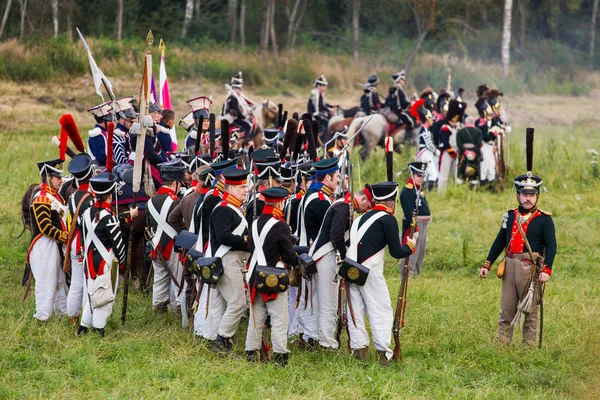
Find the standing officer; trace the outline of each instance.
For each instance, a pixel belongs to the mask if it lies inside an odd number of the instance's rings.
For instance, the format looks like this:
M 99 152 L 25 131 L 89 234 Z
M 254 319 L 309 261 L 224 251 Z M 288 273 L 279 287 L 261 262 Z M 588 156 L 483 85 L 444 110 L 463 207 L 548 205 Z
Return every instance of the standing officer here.
M 525 316 L 523 327 L 523 344 L 528 345 L 535 343 L 538 326 L 538 315 L 539 285 L 548 282 L 552 273 L 552 267 L 557 249 L 554 224 L 550 213 L 537 208 L 543 178 L 531 173 L 532 161 L 533 132 L 528 132 L 527 149 L 527 159 L 528 173 L 515 177 L 514 184 L 517 190 L 518 208 L 508 210 L 504 215 L 501 227 L 485 261 L 480 270 L 480 276 L 485 279 L 494 262 L 503 251 L 505 252 L 504 265 L 498 266 L 498 275 L 502 277 L 501 311 L 498 326 L 498 339 L 501 344 L 508 345 L 512 340 L 514 320 L 528 293 L 533 287 L 533 300 L 529 308 L 522 310 Z
M 314 89 L 311 90 L 311 94 L 307 106 L 307 111 L 315 120 L 319 121 L 319 132 L 326 132 L 329 120 L 332 115 L 331 109 L 333 106 L 325 102 L 324 98 L 324 94 L 327 88 L 328 83 L 324 75 L 320 75 L 317 79 L 314 80 Z

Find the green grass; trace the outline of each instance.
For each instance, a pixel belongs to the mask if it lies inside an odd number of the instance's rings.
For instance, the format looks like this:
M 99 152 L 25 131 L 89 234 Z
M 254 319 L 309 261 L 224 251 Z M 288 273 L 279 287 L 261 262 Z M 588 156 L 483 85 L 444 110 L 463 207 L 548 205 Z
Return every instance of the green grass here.
M 38 179 L 35 161 L 53 158 L 56 153 L 46 138 L 56 129 L 2 133 L 7 145 L 0 150 L 1 191 L 0 196 L 0 332 L 0 398 L 85 398 L 95 396 L 127 398 L 365 398 L 598 398 L 600 394 L 600 332 L 600 287 L 595 283 L 599 272 L 600 184 L 593 176 L 587 148 L 599 147 L 594 125 L 579 124 L 566 135 L 564 128 L 548 127 L 536 139 L 535 172 L 541 173 L 548 191 L 541 198 L 540 207 L 552 212 L 557 230 L 558 250 L 554 274 L 546 289 L 544 349 L 527 351 L 520 346 L 520 330 L 515 333 L 515 344 L 502 350 L 495 341 L 501 282 L 493 276 L 481 281 L 476 274 L 496 234 L 507 202 L 516 205 L 514 193 L 493 194 L 468 191 L 467 187 L 454 187 L 443 194 L 427 194 L 434 217 L 430 230 L 426 259 L 421 276 L 410 280 L 406 326 L 402 334 L 404 360 L 382 369 L 376 362 L 355 362 L 345 347 L 336 355 L 306 352 L 291 346 L 290 366 L 285 370 L 269 365 L 248 364 L 243 357 L 243 341 L 247 324 L 243 322 L 236 337 L 235 358 L 215 357 L 182 328 L 174 315 L 156 316 L 151 312 L 151 298 L 134 290 L 131 294 L 127 325 L 123 328 L 119 323 L 120 295 L 108 324 L 105 340 L 91 333 L 79 339 L 65 318 L 54 317 L 44 325 L 33 320 L 34 297 L 21 302 L 23 291 L 19 284 L 27 245 L 25 237 L 14 241 L 9 235 L 12 228 L 19 232 L 18 204 L 25 187 Z M 379 149 L 367 163 L 361 163 L 361 184 L 385 179 L 383 154 Z M 511 152 L 511 171 L 524 171 L 524 128 L 514 128 Z M 387 258 L 386 275 L 394 304 L 399 286 L 399 266 Z M 400 172 L 415 150 L 411 148 L 396 157 L 396 167 Z M 404 181 L 405 172 L 396 179 Z

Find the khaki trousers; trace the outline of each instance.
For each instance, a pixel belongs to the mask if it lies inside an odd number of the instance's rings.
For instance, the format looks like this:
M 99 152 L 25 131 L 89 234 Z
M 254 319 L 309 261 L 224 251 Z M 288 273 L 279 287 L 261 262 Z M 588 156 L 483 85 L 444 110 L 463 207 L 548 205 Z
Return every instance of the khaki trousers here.
M 248 351 L 258 350 L 261 348 L 263 331 L 264 325 L 268 316 L 270 316 L 271 332 L 271 340 L 273 347 L 273 352 L 283 354 L 288 353 L 287 344 L 288 318 L 288 291 L 277 294 L 277 298 L 266 303 L 264 303 L 261 293 L 257 293 L 254 304 L 250 306 L 250 317 L 247 332 L 245 350 Z
M 498 340 L 504 344 L 508 344 L 512 341 L 513 329 L 509 325 L 516 315 L 519 304 L 527 294 L 531 273 L 531 269 L 535 267 L 529 261 L 528 255 L 525 262 L 521 259 L 505 257 L 506 264 L 502 284 L 501 309 L 498 326 Z M 538 325 L 538 300 L 539 296 L 538 287 L 539 283 L 536 276 L 534 287 L 534 294 L 533 307 L 530 313 L 524 312 L 523 335 L 523 344 L 533 344 L 536 340 Z
M 228 251 L 222 258 L 224 272 L 217 283 L 215 293 L 216 298 L 221 297 L 226 304 L 223 314 L 219 313 L 220 310 L 213 309 L 213 304 L 209 304 L 209 314 L 214 311 L 218 311 L 214 322 L 218 324 L 218 335 L 227 338 L 233 337 L 236 332 L 244 312 L 247 306 L 246 295 L 244 287 L 244 274 L 246 270 L 244 259 L 249 253 L 242 251 Z M 220 299 L 216 299 L 215 304 L 221 303 Z

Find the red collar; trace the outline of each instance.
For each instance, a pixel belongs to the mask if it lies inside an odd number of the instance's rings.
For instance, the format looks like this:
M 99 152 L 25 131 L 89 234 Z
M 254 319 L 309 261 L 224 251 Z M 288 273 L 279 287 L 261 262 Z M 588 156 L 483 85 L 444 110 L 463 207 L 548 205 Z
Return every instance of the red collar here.
M 201 187 L 203 186 L 198 187 L 197 185 L 196 190 L 197 192 L 201 194 L 206 194 L 210 189 L 211 188 Z
M 49 185 L 46 183 L 42 183 L 40 190 L 42 192 L 49 193 L 52 195 L 56 196 L 58 193 L 58 191 L 54 189 Z
M 351 201 L 354 209 L 354 210 L 358 210 L 358 203 L 356 199 L 352 194 L 353 193 L 348 192 L 344 197 L 344 202 L 349 205 Z
M 94 204 L 94 207 L 100 209 L 104 209 L 110 212 L 111 212 L 111 207 L 110 203 L 105 202 L 101 202 L 97 200 L 96 200 Z
M 223 195 L 223 200 L 237 208 L 241 208 L 242 204 L 242 202 L 234 196 L 227 192 L 226 191 Z
M 283 211 L 271 205 L 266 204 L 263 208 L 262 214 L 265 215 L 271 215 L 275 218 L 279 220 L 283 221 Z
M 418 190 L 420 189 L 420 185 L 416 185 L 410 176 L 407 181 L 407 184 L 411 184 Z
M 166 194 L 175 196 L 176 195 L 174 190 L 171 188 L 165 186 L 161 186 L 156 193 L 157 195 L 162 194 Z
M 386 206 L 382 204 L 378 204 L 374 206 L 372 210 L 375 211 L 384 211 L 392 215 L 393 215 L 391 209 Z
M 85 182 L 87 183 L 80 183 L 78 187 L 79 192 L 80 191 L 87 192 L 89 191 L 89 182 Z
M 190 184 L 190 187 L 194 187 L 197 186 L 198 182 L 197 180 L 192 180 Z

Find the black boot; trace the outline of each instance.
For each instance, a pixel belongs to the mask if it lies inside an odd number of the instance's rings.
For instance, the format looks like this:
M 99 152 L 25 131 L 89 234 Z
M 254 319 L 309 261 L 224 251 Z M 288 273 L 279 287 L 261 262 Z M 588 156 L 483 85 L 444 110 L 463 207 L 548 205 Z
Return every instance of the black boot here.
M 155 306 L 154 305 L 154 310 L 155 314 L 166 314 L 168 310 L 168 307 L 169 301 L 165 301 L 167 302 L 160 303 Z
M 280 353 L 274 353 L 274 355 L 273 360 L 275 364 L 282 367 L 286 367 L 288 365 L 289 353 L 284 353 L 286 354 Z
M 250 351 L 246 351 L 246 357 L 248 362 L 256 362 L 260 361 L 260 355 L 258 350 L 248 350 Z
M 212 343 L 211 350 L 216 353 L 228 353 L 232 351 L 232 343 L 230 338 L 226 338 L 220 335 L 218 335 L 215 341 Z
M 95 330 L 99 335 L 102 338 L 104 338 L 105 334 L 105 328 L 95 328 Z
M 86 327 L 82 325 L 81 324 L 78 328 L 77 332 L 77 336 L 80 336 L 87 333 L 89 329 Z

